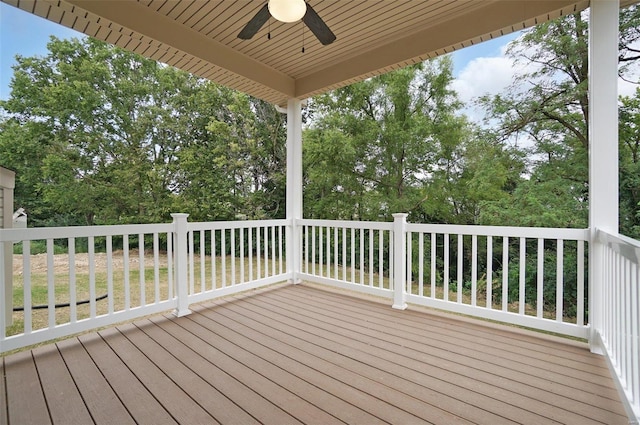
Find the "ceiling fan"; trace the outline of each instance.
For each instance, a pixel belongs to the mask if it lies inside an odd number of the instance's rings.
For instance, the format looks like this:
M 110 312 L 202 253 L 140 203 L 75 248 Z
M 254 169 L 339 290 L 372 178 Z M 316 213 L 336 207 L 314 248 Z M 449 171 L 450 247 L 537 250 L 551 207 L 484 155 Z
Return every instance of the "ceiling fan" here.
M 271 16 L 282 22 L 289 23 L 298 21 L 301 19 L 323 45 L 328 45 L 335 41 L 336 37 L 330 29 L 311 6 L 304 0 L 269 0 L 246 25 L 238 35 L 238 38 L 246 40 L 251 39 L 260 29 Z

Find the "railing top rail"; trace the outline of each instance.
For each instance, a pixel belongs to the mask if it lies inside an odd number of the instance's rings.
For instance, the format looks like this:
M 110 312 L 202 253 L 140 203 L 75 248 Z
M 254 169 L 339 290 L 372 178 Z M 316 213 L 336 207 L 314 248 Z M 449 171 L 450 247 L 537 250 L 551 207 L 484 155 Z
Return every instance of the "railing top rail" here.
M 300 219 L 295 222 L 301 225 L 322 226 L 326 227 L 349 228 L 363 229 L 386 230 L 393 230 L 393 223 L 391 222 L 356 221 L 340 220 L 329 220 L 307 219 Z
M 73 237 L 90 237 L 128 235 L 172 232 L 173 228 L 173 223 L 165 223 L 161 224 L 138 224 L 116 225 L 80 226 L 58 227 L 49 227 L 18 229 L 0 229 L 0 242 L 15 242 L 27 240 L 62 239 Z
M 187 226 L 189 231 L 212 230 L 228 229 L 251 228 L 281 226 L 287 225 L 291 223 L 291 220 L 283 219 L 272 219 L 270 220 L 250 220 L 228 221 L 197 222 L 189 222 Z
M 598 241 L 606 245 L 624 257 L 640 265 L 640 241 L 618 234 L 615 235 L 601 229 L 596 229 L 596 237 Z
M 413 232 L 472 235 L 483 236 L 515 237 L 553 239 L 576 240 L 589 241 L 589 229 L 546 228 L 540 227 L 518 227 L 496 226 L 464 225 L 438 224 L 425 224 L 407 223 L 407 231 Z

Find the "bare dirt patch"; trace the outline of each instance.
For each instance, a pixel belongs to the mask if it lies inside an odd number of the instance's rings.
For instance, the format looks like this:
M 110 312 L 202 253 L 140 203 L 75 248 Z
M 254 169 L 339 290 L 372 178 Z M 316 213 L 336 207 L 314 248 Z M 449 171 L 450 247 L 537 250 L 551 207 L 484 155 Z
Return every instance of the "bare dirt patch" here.
M 46 273 L 48 270 L 48 264 L 47 253 L 35 254 L 30 256 L 30 265 L 31 273 Z M 69 273 L 70 258 L 68 254 L 57 254 L 53 256 L 53 270 L 55 274 L 64 273 Z M 75 273 L 88 273 L 90 265 L 89 253 L 76 253 L 73 260 L 75 264 Z M 106 253 L 94 253 L 92 262 L 97 273 L 106 271 L 108 261 Z M 125 260 L 123 251 L 114 251 L 112 255 L 112 267 L 117 270 L 124 268 Z M 13 255 L 13 275 L 22 275 L 23 271 L 23 259 L 21 254 Z M 133 269 L 138 269 L 140 260 L 138 250 L 131 250 L 129 253 L 129 267 Z M 154 258 L 153 253 L 145 253 L 144 262 L 147 268 L 154 264 Z M 167 258 L 166 253 L 161 253 L 158 258 L 159 266 L 164 268 L 167 264 Z

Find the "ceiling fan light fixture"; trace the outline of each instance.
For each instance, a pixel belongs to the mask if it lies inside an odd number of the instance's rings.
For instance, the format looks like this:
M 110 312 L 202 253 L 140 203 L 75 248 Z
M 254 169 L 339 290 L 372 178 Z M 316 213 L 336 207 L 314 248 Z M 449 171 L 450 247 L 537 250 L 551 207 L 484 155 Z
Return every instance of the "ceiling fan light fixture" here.
M 287 23 L 295 22 L 300 20 L 305 16 L 307 8 L 305 0 L 268 0 L 268 10 L 273 17 L 279 21 Z

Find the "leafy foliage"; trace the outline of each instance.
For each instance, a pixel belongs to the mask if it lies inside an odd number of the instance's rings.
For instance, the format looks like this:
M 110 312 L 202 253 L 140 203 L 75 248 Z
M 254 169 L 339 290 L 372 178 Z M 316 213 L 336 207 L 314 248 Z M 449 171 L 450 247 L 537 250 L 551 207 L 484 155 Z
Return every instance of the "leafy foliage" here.
M 65 225 L 167 221 L 171 212 L 188 211 L 195 220 L 228 219 L 240 214 L 252 217 L 280 217 L 284 208 L 284 122 L 273 106 L 93 39 L 63 40 L 51 38 L 47 57 L 18 57 L 11 85 L 11 97 L 0 105 L 3 112 L 0 122 L 0 154 L 2 165 L 17 171 L 16 204 L 26 208 L 32 222 L 38 225 Z

